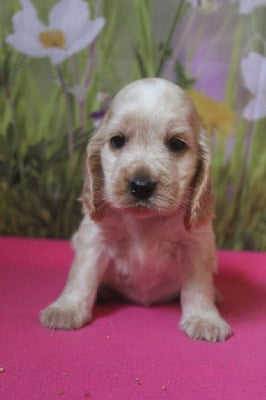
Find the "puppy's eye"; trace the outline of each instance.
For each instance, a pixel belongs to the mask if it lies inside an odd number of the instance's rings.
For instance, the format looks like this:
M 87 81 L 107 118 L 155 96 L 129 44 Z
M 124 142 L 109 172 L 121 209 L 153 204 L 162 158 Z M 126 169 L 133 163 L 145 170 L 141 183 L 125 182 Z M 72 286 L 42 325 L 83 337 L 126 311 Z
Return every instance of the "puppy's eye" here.
M 182 151 L 186 149 L 187 148 L 187 144 L 179 138 L 174 137 L 167 141 L 167 146 L 170 151 L 177 153 Z
M 118 149 L 122 148 L 125 144 L 126 143 L 126 139 L 124 135 L 123 134 L 120 134 L 113 136 L 110 140 L 111 147 L 114 149 Z

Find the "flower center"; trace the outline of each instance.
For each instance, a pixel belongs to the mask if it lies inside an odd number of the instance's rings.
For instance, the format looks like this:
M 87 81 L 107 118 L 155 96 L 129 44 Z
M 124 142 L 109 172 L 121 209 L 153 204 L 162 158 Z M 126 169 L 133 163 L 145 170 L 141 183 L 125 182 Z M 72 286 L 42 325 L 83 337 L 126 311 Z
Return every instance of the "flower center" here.
M 64 48 L 64 47 L 66 43 L 65 37 L 63 32 L 59 30 L 46 30 L 48 31 L 41 32 L 39 35 L 39 39 L 42 44 L 45 48 L 50 48 L 54 47 L 59 48 Z

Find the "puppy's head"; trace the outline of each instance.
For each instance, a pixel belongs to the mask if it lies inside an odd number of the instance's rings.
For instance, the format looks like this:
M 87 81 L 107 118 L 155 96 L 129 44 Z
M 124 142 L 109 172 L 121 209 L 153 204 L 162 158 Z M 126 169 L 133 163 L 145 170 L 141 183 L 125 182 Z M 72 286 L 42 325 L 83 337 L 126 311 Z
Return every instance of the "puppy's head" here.
M 172 83 L 158 78 L 151 78 L 133 82 L 120 91 L 114 99 L 102 124 L 89 143 L 87 151 L 87 167 L 83 195 L 83 202 L 93 219 L 103 219 L 105 206 L 125 211 L 139 217 L 149 217 L 155 215 L 170 215 L 182 209 L 185 215 L 185 224 L 187 228 L 200 223 L 211 216 L 213 207 L 209 176 L 210 152 L 205 140 L 205 135 L 202 129 L 198 115 L 190 99 L 179 87 Z

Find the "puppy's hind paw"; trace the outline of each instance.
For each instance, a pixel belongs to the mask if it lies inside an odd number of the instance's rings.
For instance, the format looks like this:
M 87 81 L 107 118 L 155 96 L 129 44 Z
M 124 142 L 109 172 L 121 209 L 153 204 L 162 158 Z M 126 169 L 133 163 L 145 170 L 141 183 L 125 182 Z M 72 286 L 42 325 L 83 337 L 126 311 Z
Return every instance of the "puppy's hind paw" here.
M 230 327 L 222 318 L 218 316 L 214 317 L 206 317 L 194 316 L 192 315 L 181 319 L 180 328 L 185 331 L 187 335 L 193 339 L 199 339 L 208 341 L 212 342 L 223 341 L 227 338 L 233 334 Z
M 55 302 L 40 312 L 40 322 L 46 327 L 53 329 L 58 329 L 72 330 L 80 328 L 87 324 L 92 320 L 91 315 L 87 309 L 84 305 L 80 304 L 73 306 L 65 305 L 61 305 Z

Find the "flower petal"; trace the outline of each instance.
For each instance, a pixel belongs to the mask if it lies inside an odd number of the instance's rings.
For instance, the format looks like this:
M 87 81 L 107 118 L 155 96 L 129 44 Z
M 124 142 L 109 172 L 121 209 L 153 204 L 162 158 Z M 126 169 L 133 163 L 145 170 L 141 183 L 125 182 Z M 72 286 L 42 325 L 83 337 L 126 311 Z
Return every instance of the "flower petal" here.
M 263 66 L 263 62 L 265 63 L 264 58 L 259 54 L 254 52 L 250 52 L 248 56 L 241 61 L 241 69 L 244 82 L 246 87 L 251 93 L 256 94 L 256 93 L 258 86 L 258 82 L 261 72 L 261 70 Z
M 75 34 L 79 29 L 83 25 L 88 21 L 89 17 L 89 11 L 88 4 L 82 0 L 62 0 L 53 7 L 49 15 L 49 27 L 53 29 L 59 29 L 64 32 L 68 32 L 70 36 Z
M 103 27 L 105 23 L 105 19 L 101 17 L 99 17 L 94 20 L 90 21 L 86 21 L 88 22 L 86 24 L 79 33 L 79 37 L 75 38 L 76 39 L 70 46 L 67 51 L 68 51 L 69 55 L 73 55 L 93 42 Z M 67 40 L 68 42 L 68 33 L 66 33 Z
M 261 6 L 266 5 L 266 0 L 239 0 L 239 13 L 242 14 L 248 14 L 253 11 L 254 8 Z M 238 0 L 231 0 L 231 2 L 235 3 Z
M 49 54 L 48 54 L 51 60 L 52 64 L 56 65 L 60 63 L 66 59 L 70 56 L 67 50 L 58 48 L 49 48 Z
M 67 39 L 67 43 L 68 49 L 80 36 L 80 32 L 86 29 L 89 19 L 89 11 L 88 4 L 82 0 L 61 0 L 52 10 L 49 15 L 49 27 L 53 29 L 59 29 L 63 31 Z
M 266 106 L 265 108 L 266 100 L 266 95 L 261 99 L 256 98 L 252 99 L 245 108 L 243 112 L 243 117 L 248 120 L 250 121 L 254 121 L 266 117 Z
M 244 118 L 250 120 L 254 120 L 262 118 L 266 116 L 266 58 L 259 54 L 254 52 L 250 52 L 246 58 L 242 60 L 241 65 L 242 73 L 245 85 L 253 95 L 254 97 L 248 104 L 244 110 L 243 114 Z
M 23 10 L 17 13 L 13 18 L 15 33 L 7 37 L 6 41 L 20 51 L 28 55 L 36 57 L 49 56 L 53 64 L 58 64 L 88 45 L 94 40 L 104 25 L 105 21 L 104 18 L 98 18 L 93 21 L 89 21 L 89 10 L 87 2 L 83 0 L 62 0 L 54 6 L 49 15 L 49 26 L 47 27 L 38 20 L 37 13 L 30 0 L 21 0 Z M 39 33 L 51 29 L 60 31 L 64 34 L 66 41 L 64 48 L 50 47 L 43 46 L 39 39 Z
M 36 37 L 31 34 L 27 32 L 22 32 L 20 31 L 10 35 L 6 38 L 6 42 L 10 44 L 19 51 L 27 55 L 35 57 L 42 57 L 48 55 L 48 51 L 42 46 Z
M 44 24 L 41 23 L 38 18 L 37 15 L 36 11 L 32 4 L 30 0 L 23 0 L 21 1 L 23 8 L 24 9 L 20 11 L 14 15 L 12 20 L 15 32 L 16 31 L 23 31 L 31 33 L 36 35 L 38 33 L 43 30 L 47 29 Z
M 244 14 L 248 14 L 255 8 L 259 6 L 266 5 L 266 0 L 240 0 L 240 2 L 239 13 Z

